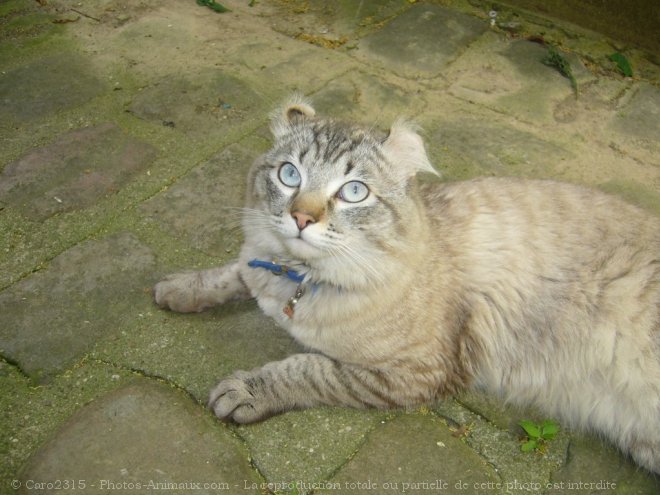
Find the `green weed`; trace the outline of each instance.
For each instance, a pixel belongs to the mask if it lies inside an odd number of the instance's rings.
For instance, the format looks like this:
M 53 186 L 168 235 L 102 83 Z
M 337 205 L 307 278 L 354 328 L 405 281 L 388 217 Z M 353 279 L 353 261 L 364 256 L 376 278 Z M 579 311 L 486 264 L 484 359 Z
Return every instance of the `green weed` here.
M 620 73 L 627 77 L 632 77 L 633 75 L 632 68 L 627 58 L 622 54 L 617 52 L 612 54 L 608 57 L 611 61 L 615 62 L 616 66 Z
M 229 9 L 214 0 L 197 0 L 197 4 L 201 6 L 205 6 L 208 7 L 216 12 L 220 13 L 229 12 Z
M 578 86 L 577 81 L 574 76 L 569 61 L 553 46 L 548 44 L 548 54 L 543 60 L 544 64 L 557 69 L 564 77 L 568 78 L 575 92 L 576 99 L 578 95 Z
M 531 421 L 523 420 L 518 423 L 527 434 L 527 439 L 521 446 L 521 450 L 524 452 L 529 452 L 533 450 L 544 452 L 548 441 L 554 439 L 560 428 L 558 424 L 551 420 L 545 420 L 540 425 Z

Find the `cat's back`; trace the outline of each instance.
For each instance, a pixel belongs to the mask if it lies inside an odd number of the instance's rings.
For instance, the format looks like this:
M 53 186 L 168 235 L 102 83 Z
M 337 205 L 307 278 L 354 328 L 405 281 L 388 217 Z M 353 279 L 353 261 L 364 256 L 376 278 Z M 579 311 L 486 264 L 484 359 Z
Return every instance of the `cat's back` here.
M 481 178 L 462 182 L 428 184 L 421 187 L 422 198 L 436 232 L 450 231 L 462 244 L 463 249 L 470 247 L 492 251 L 516 252 L 540 248 L 543 255 L 554 256 L 569 252 L 574 259 L 583 255 L 589 257 L 608 248 L 629 246 L 657 260 L 660 256 L 660 218 L 614 196 L 582 186 L 550 180 L 535 180 L 508 178 Z
M 450 265 L 455 286 L 461 286 L 474 305 L 481 304 L 505 326 L 551 328 L 570 337 L 570 330 L 579 320 L 585 328 L 592 328 L 596 320 L 618 321 L 611 328 L 629 324 L 624 323 L 645 314 L 642 332 L 660 333 L 660 220 L 652 214 L 605 193 L 580 186 L 554 181 L 499 178 L 486 178 L 469 181 L 423 186 L 421 192 L 430 218 L 435 264 L 441 270 Z

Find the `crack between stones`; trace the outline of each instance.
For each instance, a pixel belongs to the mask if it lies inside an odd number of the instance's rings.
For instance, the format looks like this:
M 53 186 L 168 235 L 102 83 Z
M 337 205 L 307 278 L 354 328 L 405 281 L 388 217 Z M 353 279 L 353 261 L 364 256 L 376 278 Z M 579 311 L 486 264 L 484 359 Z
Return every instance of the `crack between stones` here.
M 167 385 L 176 390 L 184 394 L 197 404 L 205 407 L 205 404 L 186 389 L 175 381 L 171 379 L 162 376 L 156 373 L 152 373 L 139 368 L 117 364 L 107 360 L 86 356 L 78 362 L 78 365 L 83 365 L 89 363 L 93 363 L 102 365 L 129 372 L 135 375 Z
M 204 402 L 200 400 L 185 388 L 173 380 L 162 376 L 156 373 L 151 373 L 145 370 L 130 366 L 118 365 L 112 362 L 102 359 L 85 357 L 80 363 L 91 362 L 115 368 L 119 370 L 129 371 L 131 373 L 146 379 L 155 381 L 159 383 L 164 384 L 176 390 L 189 398 L 196 404 L 202 407 L 206 413 L 212 415 L 210 411 Z M 246 440 L 240 434 L 237 430 L 235 425 L 220 420 L 213 416 L 217 423 L 222 426 L 235 438 L 240 441 L 249 455 L 247 460 L 252 469 L 253 469 L 265 484 L 268 481 L 264 474 L 256 465 L 252 454 L 252 450 Z
M 485 456 L 482 452 L 471 445 L 468 442 L 466 437 L 465 445 L 481 458 L 483 462 L 492 468 L 500 483 L 504 484 L 505 480 L 500 473 L 500 468 Z M 460 406 L 465 408 L 469 413 L 475 416 L 494 428 L 501 431 L 497 426 L 493 424 L 486 418 L 477 412 L 474 411 L 459 401 L 454 398 L 454 399 Z M 458 426 L 462 426 L 451 418 L 446 417 L 432 410 L 428 413 L 448 424 L 450 422 Z
M 186 389 L 175 381 L 145 370 L 134 367 L 121 365 L 103 359 L 93 358 L 89 356 L 85 356 L 80 360 L 56 375 L 59 376 L 74 368 L 90 363 L 106 366 L 117 370 L 126 371 L 143 378 L 154 381 L 168 386 L 183 394 L 210 414 L 206 405 Z M 232 425 L 217 420 L 218 423 L 222 424 L 233 437 L 239 440 L 249 454 L 248 460 L 250 467 L 254 470 L 264 483 L 267 482 L 266 477 L 256 465 L 253 458 L 251 449 L 246 441 L 236 430 Z M 23 369 L 18 362 L 0 352 L 0 361 L 16 369 L 20 375 L 28 381 L 34 386 L 34 380 Z
M 22 377 L 26 379 L 32 383 L 33 381 L 32 379 L 25 371 L 17 361 L 5 355 L 4 352 L 0 352 L 0 360 L 5 364 L 14 368 Z
M 21 272 L 16 279 L 4 285 L 0 286 L 0 293 L 34 274 L 39 272 L 46 268 L 51 261 L 68 250 L 86 241 L 93 240 L 113 225 L 114 219 L 118 217 L 121 213 L 134 210 L 141 204 L 151 199 L 170 187 L 187 175 L 195 168 L 217 152 L 217 150 L 205 158 L 196 162 L 175 177 L 169 178 L 162 184 L 158 190 L 134 203 L 129 204 L 112 214 L 106 217 L 98 227 L 83 237 L 75 240 L 58 250 L 33 264 L 32 267 Z M 225 144 L 221 150 L 238 143 L 254 133 L 261 126 L 268 122 L 268 118 L 259 121 L 255 126 L 248 129 L 234 140 Z M 58 212 L 48 218 L 51 219 L 62 215 L 68 212 Z M 5 205 L 0 205 L 0 211 L 6 209 Z M 85 211 L 85 208 L 79 211 Z
M 362 439 L 352 452 L 348 455 L 344 461 L 340 463 L 337 467 L 328 473 L 328 475 L 324 481 L 330 481 L 347 465 L 351 462 L 358 453 L 364 446 L 372 434 L 378 429 L 385 427 L 386 425 L 400 416 L 400 413 L 393 412 L 388 414 L 376 424 L 365 432 Z M 308 494 L 310 495 L 314 495 L 315 491 L 314 490 Z

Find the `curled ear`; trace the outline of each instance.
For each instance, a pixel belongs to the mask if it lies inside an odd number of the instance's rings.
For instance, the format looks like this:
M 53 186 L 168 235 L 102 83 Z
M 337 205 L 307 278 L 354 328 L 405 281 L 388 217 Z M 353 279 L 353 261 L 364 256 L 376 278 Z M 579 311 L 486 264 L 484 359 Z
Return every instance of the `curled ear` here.
M 288 133 L 291 127 L 297 123 L 302 121 L 307 118 L 311 118 L 315 115 L 315 111 L 307 100 L 301 94 L 295 94 L 282 106 L 275 111 L 271 116 L 271 131 L 275 137 L 279 137 Z
M 403 120 L 399 120 L 394 123 L 390 129 L 388 137 L 382 143 L 384 154 L 400 173 L 410 178 L 419 172 L 428 172 L 436 175 L 440 175 L 433 167 L 429 161 L 422 138 L 417 133 L 414 125 Z

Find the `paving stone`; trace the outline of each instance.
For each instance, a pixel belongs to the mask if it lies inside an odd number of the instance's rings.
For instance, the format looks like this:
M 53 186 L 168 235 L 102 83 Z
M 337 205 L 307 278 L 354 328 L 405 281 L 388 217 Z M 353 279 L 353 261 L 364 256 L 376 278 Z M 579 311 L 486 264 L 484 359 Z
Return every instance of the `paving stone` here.
M 55 435 L 49 442 L 38 450 L 20 476 L 22 486 L 18 493 L 24 494 L 33 493 L 38 483 L 66 480 L 77 483 L 84 479 L 85 487 L 75 486 L 85 493 L 107 493 L 117 491 L 132 493 L 196 493 L 204 494 L 225 493 L 237 494 L 262 493 L 259 489 L 253 490 L 245 487 L 262 481 L 250 465 L 248 452 L 226 427 L 213 419 L 210 414 L 184 394 L 167 386 L 141 379 L 93 402 L 76 413 Z
M 454 437 L 444 422 L 431 415 L 410 414 L 398 417 L 379 426 L 370 433 L 365 443 L 355 455 L 331 480 L 345 490 L 353 494 L 432 492 L 444 491 L 451 493 L 484 493 L 480 487 L 501 482 L 499 476 L 487 462 L 459 439 Z M 336 489 L 318 491 L 318 493 L 335 493 Z
M 241 212 L 239 208 L 243 207 L 248 171 L 261 150 L 240 145 L 232 145 L 212 157 L 206 162 L 195 168 L 166 191 L 146 202 L 139 208 L 147 217 L 160 223 L 166 230 L 185 237 L 195 248 L 213 254 L 237 253 L 242 239 L 240 226 Z
M 410 7 L 410 0 L 364 0 L 357 2 L 350 0 L 338 0 L 331 2 L 323 0 L 307 0 L 303 2 L 275 2 L 276 13 L 273 19 L 273 26 L 277 31 L 294 37 L 302 33 L 321 39 L 347 41 L 348 46 L 352 46 L 351 40 L 369 33 L 380 27 L 386 21 Z M 306 11 L 305 16 L 300 15 L 302 10 Z
M 85 404 L 123 385 L 128 380 L 134 379 L 135 375 L 130 370 L 120 369 L 109 364 L 91 361 L 87 361 L 57 376 L 46 386 L 35 387 L 33 382 L 15 366 L 0 359 L 0 432 L 6 433 L 0 437 L 0 493 L 5 493 L 5 481 L 15 479 L 17 471 L 25 464 L 38 445 L 42 445 L 74 412 Z
M 612 128 L 619 134 L 623 135 L 626 139 L 621 139 L 619 145 L 633 154 L 637 154 L 640 147 L 651 153 L 649 159 L 653 165 L 660 166 L 658 155 L 660 151 L 660 142 L 658 138 L 660 134 L 660 89 L 647 83 L 641 83 L 636 89 L 631 92 L 631 96 L 625 99 L 619 107 L 615 118 L 612 123 Z
M 556 438 L 549 442 L 544 453 L 521 451 L 521 436 L 499 427 L 489 420 L 465 407 L 452 398 L 433 404 L 432 410 L 450 423 L 450 431 L 456 436 L 464 440 L 467 445 L 474 449 L 496 469 L 506 489 L 504 493 L 515 493 L 519 491 L 532 491 L 541 492 L 551 475 L 565 460 L 569 437 L 565 431 L 560 431 Z M 509 422 L 505 420 L 507 427 Z
M 484 393 L 472 390 L 468 390 L 460 394 L 455 400 L 470 411 L 482 417 L 500 429 L 517 436 L 523 433 L 522 428 L 518 425 L 519 421 L 524 419 L 529 420 L 542 421 L 544 419 L 534 408 L 523 408 L 508 404 L 505 404 L 502 400 Z
M 565 99 L 571 99 L 574 103 L 576 97 L 570 81 L 555 68 L 547 65 L 542 61 L 548 56 L 548 49 L 540 44 L 520 40 L 511 42 L 495 34 L 489 32 L 471 46 L 449 70 L 446 74 L 451 83 L 449 90 L 451 94 L 470 101 L 482 104 L 525 121 L 548 124 L 555 124 L 555 106 Z M 594 79 L 576 55 L 562 53 L 569 62 L 579 87 Z
M 180 314 L 158 309 L 148 295 L 140 300 L 139 317 L 123 325 L 120 330 L 99 342 L 91 354 L 94 358 L 138 370 L 148 375 L 162 377 L 184 388 L 200 401 L 206 401 L 210 389 L 222 378 L 240 369 L 248 370 L 302 351 L 289 335 L 261 312 L 255 302 L 229 303 L 218 308 L 198 314 Z M 159 279 L 152 273 L 153 283 Z
M 368 30 L 387 20 L 408 7 L 410 2 L 407 0 L 368 0 L 357 2 L 350 0 L 341 0 L 337 1 L 329 8 L 329 3 L 322 0 L 311 0 L 310 5 L 312 9 L 327 9 L 327 11 L 321 11 L 321 15 L 326 18 L 328 23 L 335 26 L 338 31 L 346 34 L 357 31 Z
M 488 27 L 485 21 L 435 5 L 418 4 L 389 22 L 383 29 L 362 39 L 359 43 L 359 51 L 355 53 L 361 60 L 372 61 L 402 76 L 415 78 L 420 77 L 428 78 L 440 75 L 449 63 L 457 57 L 470 43 L 478 38 Z
M 91 349 L 97 340 L 118 331 L 119 323 L 126 318 L 134 318 L 135 301 L 145 298 L 144 288 L 149 286 L 149 280 L 155 270 L 153 253 L 131 233 L 121 233 L 99 240 L 91 240 L 74 247 L 52 260 L 47 268 L 22 280 L 0 294 L 0 312 L 3 316 L 3 323 L 0 327 L 0 347 L 2 354 L 18 364 L 22 370 L 35 380 L 43 380 L 70 365 Z
M 271 109 L 262 97 L 249 87 L 247 82 L 219 69 L 204 69 L 198 72 L 187 72 L 183 74 L 171 74 L 159 80 L 146 88 L 134 98 L 128 110 L 136 116 L 154 123 L 175 128 L 192 137 L 207 139 L 224 139 L 228 133 L 247 122 L 263 119 Z
M 492 114 L 474 115 L 461 114 L 446 115 L 442 118 L 433 117 L 429 123 L 424 123 L 429 151 L 433 158 L 432 162 L 446 177 L 454 179 L 469 178 L 484 175 L 504 176 L 509 175 L 534 178 L 550 178 L 563 160 L 567 160 L 573 156 L 572 152 L 557 144 L 540 138 L 530 132 L 516 128 Z
M 603 78 L 587 81 L 580 85 L 578 99 L 573 95 L 568 95 L 554 107 L 554 120 L 560 124 L 587 125 L 591 128 L 601 129 L 611 122 L 619 100 L 628 90 L 629 85 L 625 80 L 610 78 Z
M 0 73 L 0 120 L 22 122 L 32 121 L 84 103 L 106 90 L 105 84 L 92 74 L 88 66 L 80 54 L 70 53 L 61 53 L 28 64 L 9 71 Z
M 385 417 L 385 413 L 372 411 L 366 412 L 343 408 L 317 408 L 299 412 L 293 412 L 274 417 L 262 423 L 240 427 L 237 432 L 247 443 L 251 451 L 254 464 L 270 483 L 284 482 L 305 487 L 327 480 L 360 447 L 368 433 Z M 308 489 L 299 489 L 300 494 L 307 493 Z
M 158 153 L 155 148 L 128 135 L 111 122 L 72 131 L 61 136 L 50 144 L 32 151 L 16 161 L 6 166 L 0 175 L 0 201 L 13 206 L 32 219 L 42 220 L 57 213 L 88 207 L 107 194 L 116 192 L 133 177 L 149 165 Z
M 274 105 L 285 99 L 294 92 L 310 93 L 342 74 L 356 67 L 354 60 L 342 53 L 286 38 L 279 37 L 271 40 L 265 39 L 249 40 L 227 51 L 226 59 L 249 69 L 249 75 L 256 76 L 255 84 L 261 83 L 261 88 L 268 93 Z
M 571 440 L 568 451 L 567 463 L 559 470 L 553 474 L 549 486 L 548 494 L 580 493 L 607 493 L 645 495 L 656 494 L 660 492 L 660 479 L 654 478 L 624 458 L 612 447 L 597 439 L 575 435 Z
M 422 94 L 415 90 L 411 91 L 406 88 L 393 84 L 373 75 L 359 71 L 353 71 L 333 80 L 319 92 L 313 95 L 312 100 L 314 107 L 320 115 L 329 115 L 351 122 L 358 122 L 386 130 L 399 117 L 412 117 L 420 113 L 425 106 L 425 100 Z

